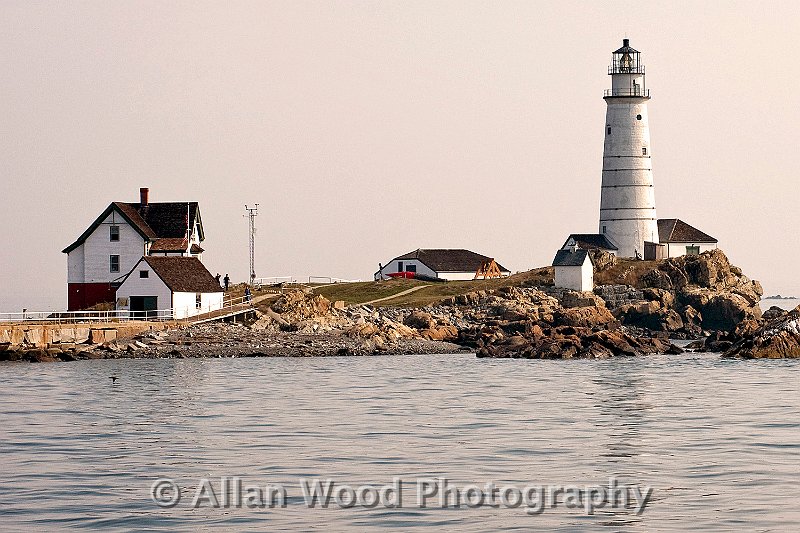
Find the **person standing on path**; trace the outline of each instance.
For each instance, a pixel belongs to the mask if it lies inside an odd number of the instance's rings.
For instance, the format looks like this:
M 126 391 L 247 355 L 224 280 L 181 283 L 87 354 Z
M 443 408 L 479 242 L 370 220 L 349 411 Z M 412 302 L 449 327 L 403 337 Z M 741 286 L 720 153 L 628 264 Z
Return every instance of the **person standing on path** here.
M 228 291 L 229 287 L 230 279 L 228 274 L 226 273 L 225 277 L 223 278 L 224 284 L 224 288 L 226 292 Z
M 220 280 L 221 278 L 221 276 L 218 272 L 215 277 L 217 284 L 221 286 Z

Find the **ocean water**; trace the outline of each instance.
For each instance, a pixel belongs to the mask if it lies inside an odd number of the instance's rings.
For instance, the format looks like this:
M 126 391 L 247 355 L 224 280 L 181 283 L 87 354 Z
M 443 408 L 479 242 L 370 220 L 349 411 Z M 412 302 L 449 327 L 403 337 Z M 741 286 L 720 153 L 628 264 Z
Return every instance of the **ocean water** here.
M 800 523 L 800 361 L 729 361 L 708 353 L 601 361 L 486 360 L 463 354 L 384 357 L 179 360 L 110 360 L 52 364 L 0 364 L 0 531 L 79 529 L 189 531 L 213 529 L 236 531 L 295 530 L 346 531 L 398 530 L 495 531 L 797 531 Z M 597 509 L 592 516 L 561 501 L 531 516 L 525 507 L 441 507 L 435 499 L 424 509 L 413 496 L 420 479 L 444 477 L 454 486 L 494 484 L 513 487 L 609 484 L 610 477 L 627 486 L 652 487 L 652 499 L 639 515 L 633 508 Z M 384 486 L 397 477 L 403 481 L 403 507 L 307 507 L 299 482 L 330 478 L 339 486 Z M 191 501 L 206 478 L 220 501 L 221 477 L 239 477 L 244 485 L 281 485 L 287 493 L 287 507 L 255 508 L 215 505 L 207 498 L 194 508 Z M 170 478 L 180 487 L 181 501 L 173 508 L 161 508 L 151 499 L 151 486 L 157 478 Z

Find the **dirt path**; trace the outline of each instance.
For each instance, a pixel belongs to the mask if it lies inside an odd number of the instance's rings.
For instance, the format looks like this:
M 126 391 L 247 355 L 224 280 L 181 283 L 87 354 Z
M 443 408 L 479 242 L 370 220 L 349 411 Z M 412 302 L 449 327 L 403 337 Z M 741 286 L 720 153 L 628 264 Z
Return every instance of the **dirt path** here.
M 276 298 L 280 296 L 280 294 L 276 293 L 272 294 L 266 294 L 253 297 L 250 303 L 253 304 L 253 305 L 270 298 Z
M 430 286 L 431 285 L 419 285 L 390 296 L 384 297 L 377 299 L 365 302 L 358 305 L 367 305 L 371 304 L 385 301 L 401 297 L 412 293 L 423 288 Z

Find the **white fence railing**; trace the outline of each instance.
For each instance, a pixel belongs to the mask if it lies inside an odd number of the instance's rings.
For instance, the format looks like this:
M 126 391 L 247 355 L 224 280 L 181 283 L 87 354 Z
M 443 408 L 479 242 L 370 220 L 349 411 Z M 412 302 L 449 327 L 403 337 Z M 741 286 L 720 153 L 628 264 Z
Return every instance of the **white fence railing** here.
M 280 285 L 284 286 L 295 285 L 302 285 L 306 282 L 300 282 L 297 277 L 291 276 L 276 276 L 274 277 L 255 278 L 253 281 L 253 286 L 257 288 L 265 286 L 275 286 Z M 308 276 L 307 284 L 323 284 L 346 283 L 360 282 L 363 280 L 350 280 L 327 276 Z
M 309 284 L 324 284 L 347 283 L 355 283 L 363 281 L 361 280 L 350 280 L 339 278 L 323 276 L 309 276 L 308 281 Z
M 297 281 L 294 277 L 290 276 L 274 276 L 276 277 L 254 278 L 253 282 L 253 286 L 257 287 L 275 285 L 290 283 L 297 283 Z
M 246 308 L 251 306 L 251 298 L 244 296 L 224 300 L 222 305 L 212 303 L 203 307 L 189 306 L 157 310 L 140 311 L 120 310 L 96 311 L 43 311 L 37 312 L 27 311 L 16 313 L 0 313 L 0 323 L 26 323 L 37 322 L 57 324 L 62 324 L 92 322 L 102 322 L 106 323 L 132 320 L 169 321 L 179 320 L 186 321 L 195 320 L 217 312 L 224 315 L 226 311 L 233 311 Z

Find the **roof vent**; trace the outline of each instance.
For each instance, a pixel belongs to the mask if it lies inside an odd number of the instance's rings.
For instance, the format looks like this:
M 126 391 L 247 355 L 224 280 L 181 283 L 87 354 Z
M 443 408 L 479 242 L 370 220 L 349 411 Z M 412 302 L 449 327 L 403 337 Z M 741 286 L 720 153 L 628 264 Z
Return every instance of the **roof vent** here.
M 623 41 L 623 47 L 629 47 L 629 40 L 628 38 L 624 38 Z

